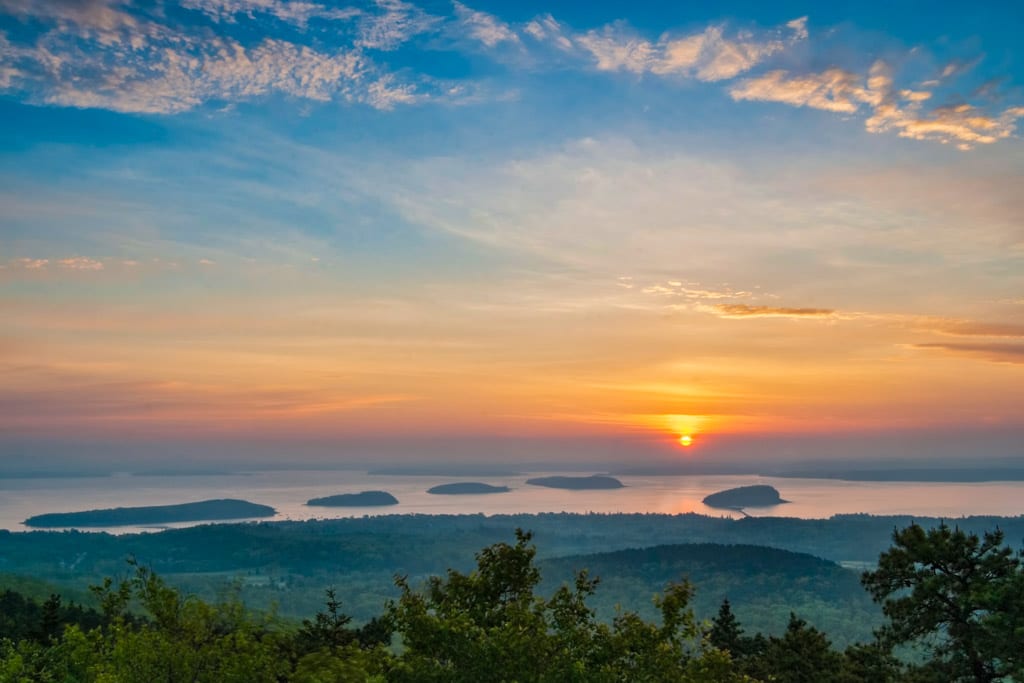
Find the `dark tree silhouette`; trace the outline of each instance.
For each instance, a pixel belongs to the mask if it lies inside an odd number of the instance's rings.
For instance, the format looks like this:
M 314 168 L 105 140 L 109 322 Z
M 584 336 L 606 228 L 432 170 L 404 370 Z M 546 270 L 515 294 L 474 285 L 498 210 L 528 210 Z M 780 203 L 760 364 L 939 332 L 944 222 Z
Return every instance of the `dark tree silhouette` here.
M 985 683 L 1012 676 L 1018 679 L 1024 669 L 1024 648 L 1021 644 L 1024 633 L 1024 589 L 1020 558 L 1004 545 L 1001 531 L 986 532 L 981 538 L 944 524 L 928 530 L 915 524 L 893 533 L 893 548 L 881 554 L 877 570 L 864 573 L 862 581 L 890 620 L 882 635 L 893 644 L 923 643 L 933 652 L 934 660 L 930 666 L 943 672 L 946 680 Z
M 712 627 L 708 634 L 709 642 L 715 647 L 724 651 L 728 651 L 735 659 L 743 655 L 742 641 L 743 630 L 731 609 L 731 605 L 728 599 L 724 599 L 716 616 L 712 621 Z

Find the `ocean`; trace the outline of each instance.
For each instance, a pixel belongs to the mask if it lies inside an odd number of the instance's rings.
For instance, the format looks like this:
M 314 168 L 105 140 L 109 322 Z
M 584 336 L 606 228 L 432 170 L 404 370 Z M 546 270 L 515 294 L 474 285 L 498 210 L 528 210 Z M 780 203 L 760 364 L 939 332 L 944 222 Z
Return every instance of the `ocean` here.
M 1015 516 L 1024 514 L 1024 482 L 947 483 L 859 482 L 824 479 L 777 478 L 741 475 L 617 476 L 626 488 L 614 490 L 572 491 L 526 485 L 528 477 L 558 474 L 550 472 L 491 477 L 375 475 L 353 470 L 258 471 L 210 475 L 160 476 L 121 474 L 98 477 L 0 479 L 0 529 L 25 532 L 22 522 L 31 515 L 102 508 L 173 504 L 216 498 L 237 498 L 274 507 L 278 515 L 265 521 L 320 519 L 388 514 L 503 514 L 552 512 L 597 513 L 693 513 L 737 517 L 740 513 L 706 507 L 701 501 L 709 493 L 744 485 L 770 484 L 790 503 L 745 511 L 752 516 L 784 516 L 804 518 L 824 518 L 845 513 L 891 514 L 952 518 L 975 515 Z M 367 508 L 329 508 L 305 506 L 309 498 L 365 490 L 385 490 L 399 499 L 399 505 Z M 457 481 L 480 481 L 513 489 L 506 493 L 478 495 L 433 495 L 425 492 L 430 486 Z M 158 530 L 163 527 L 118 527 L 105 530 L 117 533 Z M 195 523 L 167 525 L 188 526 Z

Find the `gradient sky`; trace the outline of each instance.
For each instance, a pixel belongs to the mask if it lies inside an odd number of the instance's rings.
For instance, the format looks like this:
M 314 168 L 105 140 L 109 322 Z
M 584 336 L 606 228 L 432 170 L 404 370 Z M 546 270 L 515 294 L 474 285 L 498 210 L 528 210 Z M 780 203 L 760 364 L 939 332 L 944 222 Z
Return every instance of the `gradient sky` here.
M 806 454 L 869 458 L 935 454 L 1024 458 L 1024 114 L 1024 5 L 1012 3 L 627 2 L 332 2 L 308 0 L 0 0 L 0 456 L 31 460 L 32 443 L 60 443 L 70 455 L 153 445 L 228 449 L 241 443 L 291 444 L 283 461 L 310 443 L 339 462 L 380 451 L 542 459 L 601 452 L 620 462 L 645 455 L 726 460 L 741 452 L 771 460 L 804 439 Z M 672 445 L 683 434 L 694 435 L 691 449 Z

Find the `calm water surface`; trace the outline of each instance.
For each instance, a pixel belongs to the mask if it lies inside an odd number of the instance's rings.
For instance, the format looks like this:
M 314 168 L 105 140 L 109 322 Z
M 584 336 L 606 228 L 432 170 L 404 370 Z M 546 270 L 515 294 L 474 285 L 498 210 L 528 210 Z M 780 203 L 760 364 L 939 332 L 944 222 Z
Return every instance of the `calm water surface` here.
M 274 507 L 279 513 L 271 520 L 296 520 L 415 513 L 428 514 L 578 512 L 623 513 L 697 513 L 720 516 L 737 514 L 705 507 L 700 500 L 714 491 L 750 484 L 771 484 L 790 503 L 773 507 L 747 510 L 751 515 L 823 518 L 842 513 L 903 514 L 952 518 L 968 515 L 1024 515 L 1024 482 L 955 483 L 857 482 L 730 475 L 684 476 L 618 476 L 627 488 L 601 491 L 569 491 L 525 485 L 525 479 L 550 473 L 497 477 L 389 476 L 337 470 L 333 471 L 258 472 L 209 476 L 143 476 L 121 475 L 91 478 L 0 479 L 0 529 L 25 530 L 21 522 L 31 515 L 102 508 L 173 504 L 216 498 L 237 498 Z M 400 500 L 400 505 L 372 508 L 317 508 L 304 505 L 309 498 L 364 490 L 386 490 Z M 481 481 L 514 489 L 506 494 L 439 496 L 425 493 L 430 486 L 456 481 Z M 149 530 L 153 527 L 117 527 L 114 532 Z

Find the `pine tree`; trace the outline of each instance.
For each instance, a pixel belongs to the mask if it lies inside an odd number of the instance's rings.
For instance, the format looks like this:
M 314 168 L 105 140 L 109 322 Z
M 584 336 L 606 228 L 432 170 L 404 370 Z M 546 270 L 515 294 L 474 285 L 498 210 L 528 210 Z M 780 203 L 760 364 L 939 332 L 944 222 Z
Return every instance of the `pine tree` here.
M 726 598 L 722 602 L 717 615 L 712 621 L 712 627 L 708 634 L 710 644 L 722 651 L 728 651 L 735 660 L 743 655 L 742 638 L 744 632 L 732 611 L 730 601 Z
M 62 624 L 62 612 L 61 597 L 56 594 L 51 594 L 48 599 L 44 602 L 41 609 L 39 627 L 36 639 L 39 643 L 47 644 L 56 640 L 60 635 Z
M 927 530 L 915 524 L 893 533 L 894 546 L 880 556 L 877 570 L 865 573 L 861 580 L 890 620 L 883 634 L 893 644 L 926 642 L 933 655 L 931 666 L 943 669 L 948 680 L 987 683 L 1024 673 L 1024 648 L 1019 647 L 1024 631 L 1024 578 L 1019 557 L 1003 544 L 1003 534 L 998 530 L 979 537 L 945 525 Z

